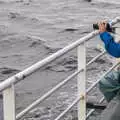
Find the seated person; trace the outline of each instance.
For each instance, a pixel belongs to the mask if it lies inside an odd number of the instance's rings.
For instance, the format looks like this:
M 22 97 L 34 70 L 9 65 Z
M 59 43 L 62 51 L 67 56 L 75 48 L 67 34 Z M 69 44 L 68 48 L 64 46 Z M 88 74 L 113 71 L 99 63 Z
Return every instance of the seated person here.
M 107 101 L 110 102 L 113 98 L 114 97 L 118 94 L 120 93 L 120 70 L 116 71 L 113 71 L 111 72 L 107 75 L 99 82 L 99 86 L 100 90 L 104 95 Z M 106 23 L 101 22 L 100 24 L 99 22 L 99 31 L 101 40 L 104 42 L 106 51 L 112 56 L 116 58 L 119 58 L 120 56 L 120 43 L 116 43 L 114 40 L 114 39 L 106 29 Z

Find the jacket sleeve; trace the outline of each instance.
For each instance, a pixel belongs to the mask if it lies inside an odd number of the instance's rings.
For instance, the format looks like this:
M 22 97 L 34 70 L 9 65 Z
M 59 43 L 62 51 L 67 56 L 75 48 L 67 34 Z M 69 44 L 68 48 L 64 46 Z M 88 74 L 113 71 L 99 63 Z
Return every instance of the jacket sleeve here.
M 120 43 L 116 43 L 114 40 L 114 38 L 109 34 L 111 33 L 105 32 L 101 33 L 100 32 L 100 37 L 103 42 L 104 42 L 106 51 L 111 55 L 118 58 L 120 57 Z
M 110 42 L 114 40 L 112 36 L 107 32 L 102 32 L 104 33 L 100 33 L 100 37 L 103 42 L 104 42 L 105 46 L 109 44 Z

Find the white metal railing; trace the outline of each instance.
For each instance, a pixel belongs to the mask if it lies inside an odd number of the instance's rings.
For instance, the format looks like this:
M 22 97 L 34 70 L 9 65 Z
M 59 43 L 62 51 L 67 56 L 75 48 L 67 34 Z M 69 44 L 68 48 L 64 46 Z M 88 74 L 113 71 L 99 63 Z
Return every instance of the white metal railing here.
M 88 63 L 86 65 L 85 50 L 85 42 L 90 39 L 98 35 L 98 31 L 95 31 L 88 34 L 88 35 L 65 47 L 57 52 L 46 58 L 42 60 L 28 68 L 21 72 L 7 79 L 1 83 L 0 84 L 0 91 L 4 92 L 3 93 L 3 97 L 4 115 L 4 120 L 15 120 L 20 119 L 32 109 L 35 107 L 61 87 L 77 75 L 78 75 L 78 96 L 69 107 L 58 116 L 55 120 L 59 120 L 62 117 L 77 103 L 79 103 L 78 106 L 78 119 L 81 120 L 85 120 L 86 114 L 85 97 L 86 92 L 88 93 L 92 88 L 96 86 L 96 85 L 100 80 L 100 79 L 93 83 L 91 87 L 87 89 L 87 92 L 85 89 L 85 79 L 86 67 L 92 63 L 97 59 L 106 53 L 104 51 L 94 58 Z M 30 105 L 25 109 L 17 115 L 15 113 L 15 96 L 14 83 L 15 85 L 18 81 L 19 82 L 33 73 L 44 66 L 50 63 L 58 58 L 62 56 L 73 49 L 76 48 L 77 48 L 78 54 L 78 71 L 77 71 L 68 77 L 60 83 L 54 87 L 48 92 L 41 97 Z M 120 21 L 120 20 L 119 16 L 112 21 L 112 24 L 115 24 Z M 105 73 L 102 77 L 110 72 L 112 69 L 116 67 L 119 63 L 117 63 L 109 70 Z M 82 83 L 81 81 L 82 79 Z
M 88 113 L 86 117 L 87 119 L 95 110 L 96 109 L 91 109 Z M 104 97 L 102 97 L 99 102 L 100 103 L 102 103 L 104 101 Z
M 18 114 L 16 118 L 18 119 L 22 117 L 20 116 L 22 116 L 33 108 L 39 104 L 44 100 L 47 98 L 57 90 L 62 87 L 62 86 L 68 82 L 77 75 L 83 70 L 85 69 L 83 68 L 81 68 L 81 69 L 77 71 L 71 75 L 69 76 L 64 80 L 58 84 L 54 87 L 48 92 L 41 97 L 32 104 L 29 106 L 24 110 L 20 113 Z M 105 51 L 102 52 L 94 58 L 89 62 L 88 63 L 86 66 L 88 66 L 103 55 L 105 54 Z
M 78 96 L 78 97 L 69 107 L 58 116 L 55 120 L 58 120 L 64 116 L 70 109 L 82 99 L 85 97 L 82 95 L 80 96 Z M 100 79 L 94 83 L 91 87 L 87 89 L 87 93 L 90 92 L 90 89 L 91 91 L 94 86 L 95 88 L 95 85 L 102 79 Z M 119 63 L 116 64 L 108 70 L 109 71 L 104 74 L 105 75 L 106 75 L 114 69 Z M 103 78 L 103 77 L 104 76 L 100 77 Z M 101 102 L 101 101 L 100 100 L 100 102 Z

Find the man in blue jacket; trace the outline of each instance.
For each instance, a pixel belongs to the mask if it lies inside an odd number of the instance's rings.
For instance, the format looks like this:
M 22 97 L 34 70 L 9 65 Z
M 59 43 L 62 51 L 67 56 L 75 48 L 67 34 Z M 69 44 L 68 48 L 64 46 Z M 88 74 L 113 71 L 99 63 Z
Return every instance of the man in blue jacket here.
M 114 38 L 110 35 L 111 34 L 107 32 L 106 29 L 106 23 L 102 23 L 104 22 L 100 23 L 99 22 L 99 27 L 100 37 L 103 42 L 104 42 L 106 51 L 111 55 L 117 58 L 119 58 L 120 56 L 120 43 L 116 43 L 114 40 Z
M 99 83 L 99 87 L 101 91 L 104 95 L 107 101 L 110 102 L 113 98 L 114 97 L 117 95 L 118 96 L 120 96 L 120 70 L 115 71 L 115 70 L 111 72 L 102 79 Z M 108 31 L 107 33 L 106 27 L 106 23 L 102 22 L 100 23 L 99 24 L 99 31 L 101 40 L 104 42 L 105 48 L 108 53 L 112 56 L 116 58 L 119 58 L 120 56 L 120 43 L 116 43 L 114 40 L 114 39 Z

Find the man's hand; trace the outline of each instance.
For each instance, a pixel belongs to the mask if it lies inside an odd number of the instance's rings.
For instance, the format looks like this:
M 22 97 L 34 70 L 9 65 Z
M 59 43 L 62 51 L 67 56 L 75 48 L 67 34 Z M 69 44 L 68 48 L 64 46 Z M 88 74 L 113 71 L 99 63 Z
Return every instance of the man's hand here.
M 101 33 L 106 31 L 106 27 L 107 23 L 105 21 L 103 22 L 98 23 L 99 29 L 100 34 Z

